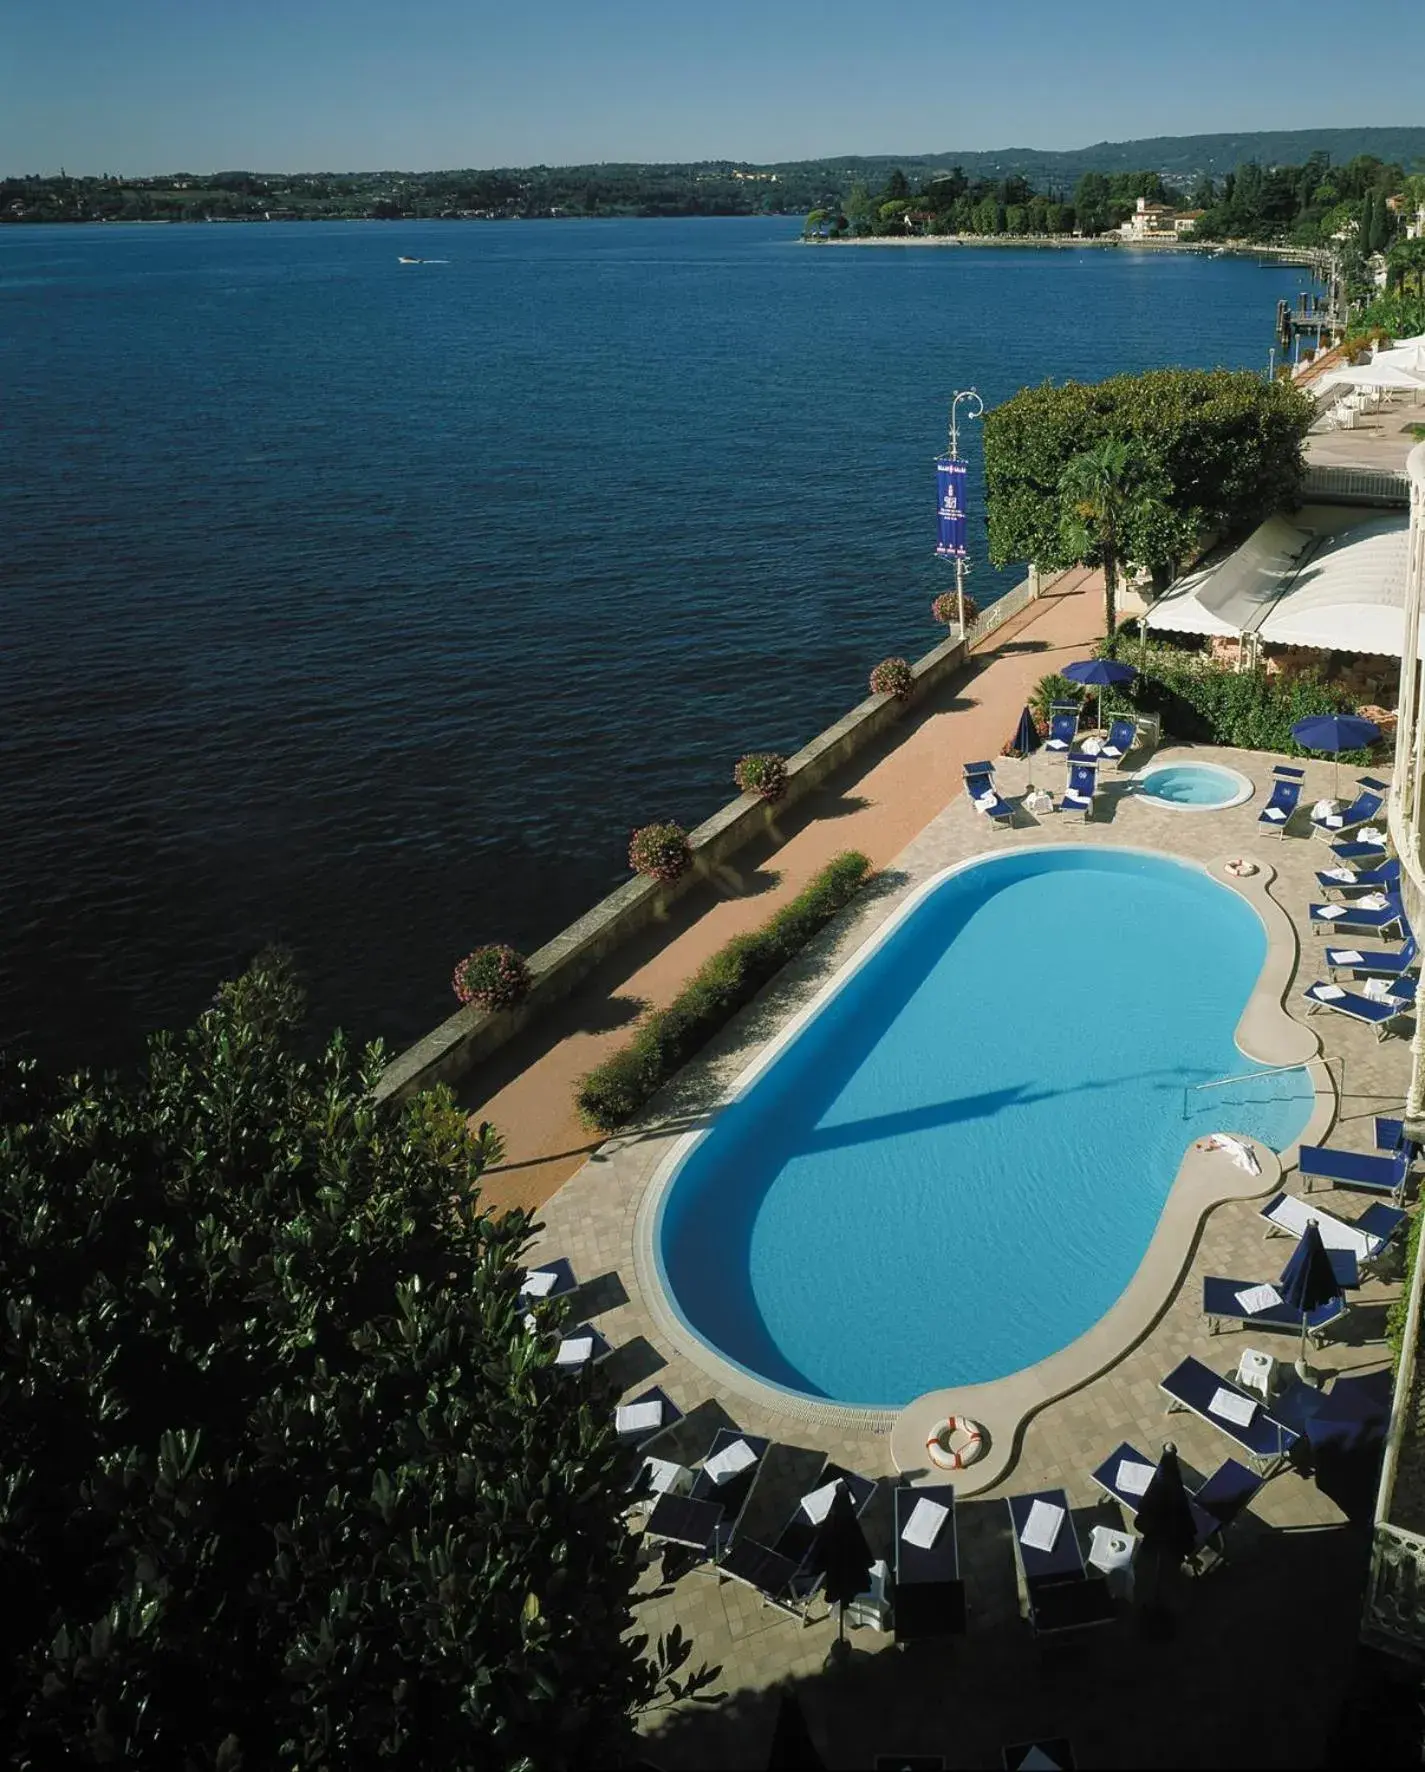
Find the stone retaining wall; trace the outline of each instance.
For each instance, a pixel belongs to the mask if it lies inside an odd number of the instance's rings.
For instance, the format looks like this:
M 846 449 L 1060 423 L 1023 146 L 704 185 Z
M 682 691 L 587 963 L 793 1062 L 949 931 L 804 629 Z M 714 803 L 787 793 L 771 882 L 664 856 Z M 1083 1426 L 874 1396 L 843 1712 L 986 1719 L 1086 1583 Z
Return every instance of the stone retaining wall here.
M 742 794 L 689 833 L 695 866 L 671 886 L 634 877 L 530 956 L 532 989 L 517 1009 L 494 1012 L 466 1006 L 391 1061 L 376 1088 L 376 1098 L 406 1097 L 438 1082 L 455 1083 L 565 995 L 618 946 L 666 914 L 671 905 L 752 839 L 776 834 L 773 818 L 799 802 L 963 665 L 967 652 L 1040 594 L 1038 574 L 1031 575 L 988 608 L 970 627 L 968 639 L 956 635 L 932 649 L 912 665 L 914 688 L 906 702 L 887 695 L 872 695 L 814 738 L 789 761 L 786 795 L 773 807 L 754 794 Z

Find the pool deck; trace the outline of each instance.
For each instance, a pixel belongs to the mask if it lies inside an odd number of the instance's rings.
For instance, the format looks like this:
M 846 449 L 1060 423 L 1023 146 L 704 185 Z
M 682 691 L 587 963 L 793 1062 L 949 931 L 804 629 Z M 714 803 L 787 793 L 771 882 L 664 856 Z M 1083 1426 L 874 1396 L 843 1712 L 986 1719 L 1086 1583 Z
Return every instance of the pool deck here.
M 833 1626 L 800 1627 L 741 1587 L 692 1573 L 640 1607 L 640 1628 L 658 1632 L 680 1623 L 737 1697 L 729 1710 L 663 1718 L 651 1754 L 665 1766 L 764 1765 L 776 1682 L 798 1678 L 817 1739 L 831 1741 L 830 1764 L 866 1764 L 874 1752 L 951 1752 L 951 1764 L 997 1764 L 998 1743 L 1069 1730 L 1084 1764 L 1317 1764 L 1326 1730 L 1348 1680 L 1366 1541 L 1326 1486 L 1290 1471 L 1271 1480 L 1238 1527 L 1241 1560 L 1189 1590 L 1193 1661 L 1214 1693 L 1235 1689 L 1246 1656 L 1258 1678 L 1294 1688 L 1290 1705 L 1182 1705 L 1178 1673 L 1145 1664 L 1125 1714 L 1039 1657 L 1019 1616 L 1001 1495 L 1064 1485 L 1076 1510 L 1099 1500 L 1087 1474 L 1124 1438 L 1151 1455 L 1169 1433 L 1189 1465 L 1209 1473 L 1235 1448 L 1197 1417 L 1165 1414 L 1159 1380 L 1189 1353 L 1229 1375 L 1244 1345 L 1260 1345 L 1290 1363 L 1295 1341 L 1277 1332 L 1208 1334 L 1200 1309 L 1204 1273 L 1273 1278 L 1291 1250 L 1281 1239 L 1264 1244 L 1258 1204 L 1278 1183 L 1273 1162 L 1251 1179 L 1221 1154 L 1189 1153 L 1161 1228 L 1126 1298 L 1089 1335 L 1103 1334 L 1080 1372 L 1032 1388 L 1018 1423 L 1000 1427 L 961 1519 L 961 1551 L 973 1614 L 970 1636 L 955 1643 L 955 1680 L 909 1676 L 917 1656 L 858 1655 L 855 1679 L 819 1677 Z M 1273 871 L 1238 885 L 1278 906 L 1255 1027 L 1250 1006 L 1238 1036 L 1255 1058 L 1292 1063 L 1320 1042 L 1345 1086 L 1308 1132 L 1350 1147 L 1370 1149 L 1372 1114 L 1398 1108 L 1406 1070 L 1405 1044 L 1328 1013 L 1306 1021 L 1300 992 L 1317 974 L 1305 911 L 1330 852 L 1318 838 L 1261 836 L 1256 821 L 1273 760 L 1259 753 L 1197 751 L 1240 770 L 1258 785 L 1254 798 L 1235 809 L 1192 815 L 1130 798 L 1110 776 L 1098 818 L 1083 825 L 1054 815 L 996 833 L 958 795 L 885 868 L 869 898 L 830 928 L 665 1091 L 646 1123 L 601 1147 L 543 1208 L 542 1252 L 568 1255 L 588 1286 L 588 1309 L 616 1349 L 607 1365 L 625 1392 L 657 1381 L 685 1408 L 709 1398 L 743 1429 L 819 1449 L 870 1475 L 891 1476 L 915 1451 L 898 1442 L 893 1417 L 786 1398 L 726 1368 L 677 1326 L 647 1280 L 647 1183 L 684 1133 L 706 1122 L 737 1076 L 916 887 L 956 861 L 1005 848 L 1068 841 L 1145 847 L 1211 865 L 1246 854 Z M 1317 1369 L 1371 1370 L 1384 1363 L 1383 1317 L 1396 1288 L 1388 1279 L 1366 1281 L 1342 1330 L 1312 1357 Z M 1117 1695 L 1143 1647 L 1115 1625 L 1083 1652 Z M 1001 765 L 1001 783 L 1012 795 L 1026 780 L 1054 780 L 1061 767 L 1041 758 Z M 1312 1201 L 1349 1218 L 1359 1215 L 1362 1195 L 1319 1190 Z M 1308 765 L 1306 803 L 1330 790 L 1331 767 Z M 1312 1606 L 1310 1639 L 1291 1630 L 1292 1607 Z M 1301 1655 L 1311 1657 L 1310 1691 L 1299 1680 Z M 827 1310 L 855 1310 L 855 1300 L 827 1300 Z M 860 1632 L 857 1648 L 889 1640 Z M 1116 1508 L 1091 1516 L 1118 1524 Z M 1165 746 L 1163 758 L 1195 754 Z

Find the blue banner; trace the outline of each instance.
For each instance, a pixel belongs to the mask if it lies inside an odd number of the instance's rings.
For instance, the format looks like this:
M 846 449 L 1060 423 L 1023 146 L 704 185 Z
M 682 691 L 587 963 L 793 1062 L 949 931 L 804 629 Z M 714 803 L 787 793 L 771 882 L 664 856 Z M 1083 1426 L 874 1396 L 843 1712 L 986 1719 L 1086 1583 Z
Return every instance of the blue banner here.
M 936 462 L 938 505 L 938 538 L 936 554 L 944 557 L 961 558 L 967 555 L 965 495 L 967 463 L 942 456 Z

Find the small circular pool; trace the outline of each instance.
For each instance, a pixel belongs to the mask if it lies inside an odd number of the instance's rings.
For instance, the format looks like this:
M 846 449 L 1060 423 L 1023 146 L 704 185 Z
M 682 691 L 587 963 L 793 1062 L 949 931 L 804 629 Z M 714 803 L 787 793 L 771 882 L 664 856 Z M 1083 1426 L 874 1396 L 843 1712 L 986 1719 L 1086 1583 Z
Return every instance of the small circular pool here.
M 1171 809 L 1190 811 L 1216 810 L 1238 805 L 1246 801 L 1254 791 L 1252 782 L 1239 772 L 1221 765 L 1196 762 L 1160 765 L 1148 768 L 1138 776 L 1137 793 Z

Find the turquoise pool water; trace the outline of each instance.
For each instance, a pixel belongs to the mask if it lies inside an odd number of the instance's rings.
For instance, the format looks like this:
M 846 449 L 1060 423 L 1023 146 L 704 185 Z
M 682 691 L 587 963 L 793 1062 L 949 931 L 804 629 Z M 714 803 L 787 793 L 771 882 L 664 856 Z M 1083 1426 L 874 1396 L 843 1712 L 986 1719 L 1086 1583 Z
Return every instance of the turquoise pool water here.
M 1209 763 L 1172 764 L 1150 769 L 1140 777 L 1137 791 L 1142 795 L 1177 806 L 1207 809 L 1239 803 L 1248 796 L 1244 790 L 1250 786 L 1244 778 L 1233 771 Z
M 1266 932 L 1251 906 L 1200 869 L 1145 852 L 1065 846 L 997 856 L 947 876 L 919 901 L 683 1157 L 663 1193 L 653 1239 L 662 1281 L 684 1323 L 726 1358 L 773 1385 L 858 1406 L 897 1407 L 929 1389 L 996 1379 L 1048 1357 L 1090 1327 L 1119 1297 L 1145 1253 L 1187 1143 L 1210 1130 L 1245 1131 L 1278 1150 L 1298 1137 L 1312 1107 L 1312 1085 L 1302 1069 L 1201 1091 L 1194 1086 L 1254 1069 L 1232 1037 L 1266 955 Z

